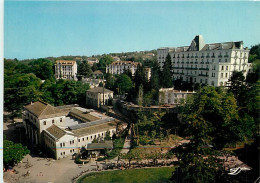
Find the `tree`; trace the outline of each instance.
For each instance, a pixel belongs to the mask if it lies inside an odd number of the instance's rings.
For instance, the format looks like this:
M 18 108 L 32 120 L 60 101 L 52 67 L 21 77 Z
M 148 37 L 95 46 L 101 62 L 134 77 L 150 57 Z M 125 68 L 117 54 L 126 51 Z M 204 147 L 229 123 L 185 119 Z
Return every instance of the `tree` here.
M 53 64 L 50 60 L 39 58 L 41 59 L 38 59 L 34 61 L 29 64 L 31 67 L 34 74 L 42 80 L 50 79 L 52 78 L 53 80 L 54 76 L 53 68 Z
M 165 60 L 163 67 L 162 75 L 161 80 L 162 87 L 167 88 L 168 88 L 172 87 L 173 83 L 172 78 L 172 73 L 171 68 L 172 70 L 171 58 L 169 54 L 168 54 Z
M 118 88 L 119 88 L 119 93 L 122 94 L 123 94 L 129 91 L 133 88 L 133 83 L 131 79 L 126 75 L 124 74 L 123 74 L 119 75 L 119 76 L 116 83 Z
M 111 135 L 109 130 L 106 131 L 108 132 L 106 132 L 104 140 L 111 140 Z
M 91 69 L 94 73 L 97 69 L 98 71 L 97 63 L 94 63 L 92 67 L 91 68 Z
M 23 146 L 20 143 L 16 144 L 11 141 L 5 140 L 4 141 L 4 149 L 3 156 L 4 166 L 6 167 L 10 166 L 14 166 L 14 164 L 20 162 L 23 158 L 26 155 L 30 153 L 30 151 L 26 148 L 28 147 Z
M 153 64 L 153 66 L 151 70 L 151 74 L 150 83 L 152 89 L 159 90 L 160 88 L 160 78 L 159 80 L 160 76 L 159 78 L 160 74 L 160 67 L 157 61 L 156 60 Z
M 99 63 L 97 65 L 99 70 L 100 70 L 104 73 L 106 70 L 106 66 L 112 63 L 113 62 L 113 58 L 112 57 L 108 55 L 104 55 L 99 61 Z
M 87 61 L 84 60 L 84 61 L 80 63 L 78 70 L 78 73 L 76 74 L 87 77 L 91 77 L 93 72 L 91 69 L 91 68 Z
M 222 149 L 226 144 L 244 140 L 247 136 L 245 130 L 253 130 L 252 128 L 246 129 L 243 128 L 245 121 L 241 121 L 238 111 L 238 107 L 235 99 L 233 95 L 222 88 L 204 87 L 199 91 L 191 98 L 187 101 L 184 107 L 182 114 L 183 120 L 186 124 L 186 134 L 190 136 L 194 139 L 196 139 L 197 146 L 203 146 L 207 144 L 211 144 L 218 149 Z
M 5 110 L 11 112 L 13 117 L 14 116 L 20 113 L 23 105 L 25 105 L 33 101 L 35 101 L 39 99 L 41 94 L 39 90 L 41 84 L 41 80 L 31 73 L 32 74 L 21 74 L 23 75 L 18 74 L 12 77 L 10 77 L 8 81 L 6 81 L 5 85 L 5 89 L 4 102 Z
M 230 84 L 229 91 L 233 93 L 235 98 L 237 99 L 238 103 L 240 106 L 244 106 L 245 99 L 247 90 L 247 86 L 245 82 L 245 78 L 242 72 L 234 71 L 232 74 L 230 79 L 229 80 Z
M 250 131 L 250 126 L 243 126 L 249 123 L 239 117 L 238 108 L 236 104 L 236 101 L 232 94 L 228 93 L 222 88 L 204 87 L 191 98 L 186 103 L 182 112 L 183 117 L 183 121 L 187 124 L 186 129 L 186 134 L 190 136 L 190 143 L 184 146 L 180 146 L 174 151 L 178 159 L 178 164 L 179 168 L 173 173 L 172 180 L 175 182 L 193 182 L 197 183 L 204 182 L 213 182 L 218 178 L 223 175 L 224 170 L 221 164 L 222 160 L 218 158 L 223 147 L 229 143 L 234 143 L 244 139 L 247 135 L 249 129 Z M 212 143 L 213 148 L 209 147 Z M 250 122 L 250 119 L 246 120 Z

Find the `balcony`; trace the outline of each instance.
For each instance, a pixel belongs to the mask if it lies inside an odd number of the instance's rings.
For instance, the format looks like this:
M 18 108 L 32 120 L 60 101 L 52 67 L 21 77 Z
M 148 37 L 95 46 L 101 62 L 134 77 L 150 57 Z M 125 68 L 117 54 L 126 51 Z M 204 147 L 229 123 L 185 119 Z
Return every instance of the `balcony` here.
M 219 55 L 218 58 L 222 58 L 222 55 Z
M 205 64 L 209 64 L 209 62 L 205 62 Z
M 210 58 L 209 54 L 208 56 L 207 54 L 206 58 Z
M 209 77 L 208 76 L 210 75 L 204 74 L 199 74 L 199 76 Z
M 184 69 L 191 70 L 198 70 L 198 68 L 195 68 L 187 67 Z
M 204 62 L 200 62 L 200 64 L 204 64 Z
M 204 56 L 201 56 L 201 58 L 204 58 Z
M 209 70 L 209 68 L 199 68 L 199 70 Z
M 195 56 L 195 58 L 198 58 L 198 56 Z
M 178 60 L 177 64 L 181 63 L 179 62 Z
M 194 56 L 191 56 L 191 58 L 194 58 Z
M 229 55 L 224 55 L 225 58 L 229 57 L 227 56 Z
M 193 62 L 190 62 L 190 64 L 193 64 Z
M 186 62 L 186 64 L 189 64 L 189 62 Z
M 198 62 L 195 62 L 195 64 L 198 64 Z
M 190 58 L 188 55 L 187 58 Z
M 184 60 L 183 62 L 180 63 L 183 64 L 184 64 Z
M 211 55 L 211 58 L 215 58 L 214 54 L 212 57 Z

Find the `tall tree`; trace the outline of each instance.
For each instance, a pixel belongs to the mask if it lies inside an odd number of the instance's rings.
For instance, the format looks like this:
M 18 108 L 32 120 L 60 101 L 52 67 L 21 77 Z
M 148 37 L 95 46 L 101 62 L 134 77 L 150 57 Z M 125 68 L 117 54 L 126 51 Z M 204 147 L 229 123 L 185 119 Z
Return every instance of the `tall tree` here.
M 41 58 L 39 59 L 38 59 L 30 63 L 29 65 L 31 65 L 33 73 L 38 77 L 43 80 L 54 78 L 53 65 L 53 63 L 49 60 Z
M 131 79 L 125 74 L 123 74 L 119 75 L 119 76 L 116 83 L 118 88 L 119 88 L 119 93 L 122 94 L 123 94 L 130 91 L 133 87 L 133 83 Z
M 85 60 L 81 62 L 78 69 L 78 73 L 76 74 L 86 77 L 91 77 L 93 72 L 92 71 L 90 66 L 87 61 L 86 62 Z
M 112 57 L 108 55 L 104 55 L 99 61 L 99 63 L 97 65 L 99 70 L 101 70 L 104 74 L 106 70 L 106 66 L 112 63 L 113 62 L 113 58 Z
M 230 84 L 229 91 L 233 93 L 238 102 L 238 103 L 240 106 L 244 106 L 246 104 L 244 104 L 247 91 L 247 86 L 245 82 L 245 78 L 242 72 L 234 71 L 232 74 L 231 78 L 229 80 Z
M 161 80 L 162 87 L 167 88 L 168 88 L 172 87 L 173 83 L 172 77 L 172 73 L 171 68 L 172 70 L 171 58 L 169 54 L 168 54 L 165 60 L 163 67 L 162 75 Z

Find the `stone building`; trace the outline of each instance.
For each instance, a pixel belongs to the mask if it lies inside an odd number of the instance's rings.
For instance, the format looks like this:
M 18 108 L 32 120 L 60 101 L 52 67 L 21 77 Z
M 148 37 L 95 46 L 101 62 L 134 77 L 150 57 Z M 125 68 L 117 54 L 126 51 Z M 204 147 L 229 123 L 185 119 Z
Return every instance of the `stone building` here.
M 109 130 L 110 137 L 111 136 L 119 131 L 118 130 L 126 127 L 126 124 L 122 123 L 114 118 L 107 116 L 96 111 L 92 109 L 87 109 L 79 107 L 75 105 L 69 106 L 54 107 L 44 102 L 38 101 L 39 102 L 32 103 L 24 107 L 23 116 L 23 124 L 26 130 L 26 134 L 31 145 L 38 145 L 45 146 L 53 155 L 57 159 L 59 159 L 79 152 L 81 147 L 85 147 L 89 144 L 95 139 L 99 141 L 103 141 L 106 134 Z
M 94 108 L 100 108 L 102 104 L 103 105 L 107 105 L 109 101 L 109 99 L 113 99 L 113 91 L 106 89 L 102 87 L 95 87 L 97 88 L 93 88 L 86 91 L 86 104 Z
M 172 88 L 161 88 L 159 91 L 159 103 L 162 104 L 171 104 L 176 105 L 180 104 L 186 100 L 187 96 L 196 93 L 193 91 L 189 91 L 175 90 Z

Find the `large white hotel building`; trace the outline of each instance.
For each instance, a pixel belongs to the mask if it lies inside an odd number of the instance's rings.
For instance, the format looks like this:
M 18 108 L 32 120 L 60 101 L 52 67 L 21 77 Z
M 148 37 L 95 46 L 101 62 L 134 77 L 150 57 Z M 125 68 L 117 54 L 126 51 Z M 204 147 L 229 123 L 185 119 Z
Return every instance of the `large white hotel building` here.
M 229 79 L 233 71 L 242 71 L 246 75 L 251 70 L 251 65 L 248 61 L 249 50 L 243 47 L 243 41 L 205 44 L 202 35 L 197 35 L 191 42 L 190 46 L 186 46 L 173 48 L 169 47 L 159 48 L 157 50 L 157 59 L 162 70 L 164 63 L 166 57 L 169 53 L 171 57 L 173 69 L 173 79 L 181 79 L 185 81 L 210 85 L 215 86 L 226 86 Z

